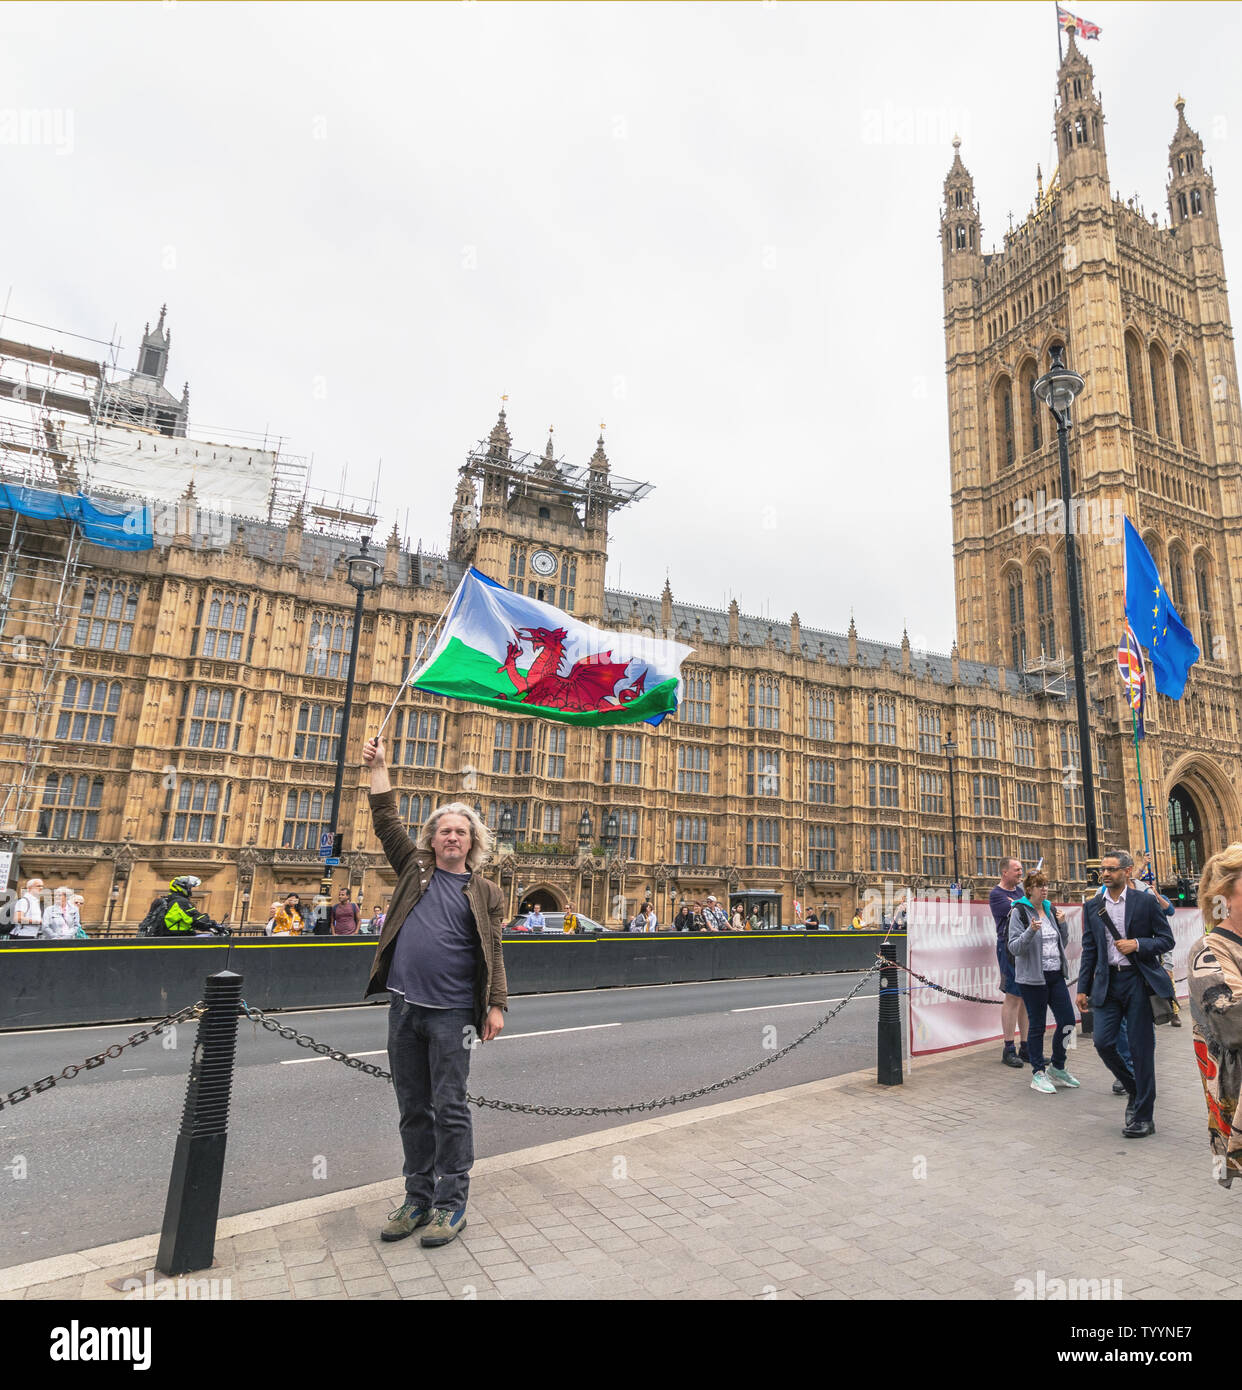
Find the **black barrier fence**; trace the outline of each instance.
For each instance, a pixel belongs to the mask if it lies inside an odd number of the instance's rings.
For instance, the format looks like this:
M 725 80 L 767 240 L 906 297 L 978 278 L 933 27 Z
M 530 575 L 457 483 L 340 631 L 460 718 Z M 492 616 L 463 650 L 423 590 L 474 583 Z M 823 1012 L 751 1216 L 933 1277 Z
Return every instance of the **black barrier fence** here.
M 182 1000 L 198 996 L 204 976 L 226 969 L 245 974 L 247 998 L 254 1007 L 267 1010 L 341 1006 L 361 1003 L 374 961 L 375 939 L 223 939 L 167 940 L 10 942 L 0 948 L 0 1031 L 162 1018 Z M 504 938 L 504 955 L 511 995 L 862 970 L 873 965 L 882 933 L 781 932 L 768 934 L 620 935 L 563 938 Z M 905 935 L 890 933 L 902 958 L 905 953 Z

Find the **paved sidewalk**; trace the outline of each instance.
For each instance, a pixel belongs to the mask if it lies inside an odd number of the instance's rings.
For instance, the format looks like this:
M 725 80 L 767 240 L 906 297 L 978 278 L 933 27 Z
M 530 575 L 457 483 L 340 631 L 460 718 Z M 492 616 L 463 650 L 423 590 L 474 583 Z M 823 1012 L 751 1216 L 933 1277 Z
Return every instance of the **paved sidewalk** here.
M 1159 1029 L 1157 1135 L 1137 1142 L 1121 1138 L 1123 1103 L 1087 1040 L 1069 1058 L 1082 1088 L 1047 1097 L 1029 1090 L 1029 1074 L 1000 1066 L 998 1043 L 915 1064 L 902 1088 L 878 1089 L 869 1071 L 615 1128 L 477 1163 L 466 1233 L 447 1248 L 425 1252 L 413 1238 L 385 1245 L 377 1233 L 401 1198 L 400 1179 L 221 1221 L 216 1267 L 192 1277 L 220 1280 L 219 1295 L 242 1299 L 366 1298 L 595 1299 L 1016 1298 L 1021 1279 L 1046 1290 L 1054 1279 L 1110 1280 L 1114 1295 L 1129 1298 L 1237 1298 L 1242 1292 L 1242 1190 L 1222 1190 L 1211 1178 L 1205 1112 L 1188 1030 Z M 158 1240 L 149 1238 L 0 1271 L 0 1298 L 125 1298 L 112 1284 L 150 1271 Z M 1144 1194 L 1143 1218 L 1134 1201 L 1139 1176 Z

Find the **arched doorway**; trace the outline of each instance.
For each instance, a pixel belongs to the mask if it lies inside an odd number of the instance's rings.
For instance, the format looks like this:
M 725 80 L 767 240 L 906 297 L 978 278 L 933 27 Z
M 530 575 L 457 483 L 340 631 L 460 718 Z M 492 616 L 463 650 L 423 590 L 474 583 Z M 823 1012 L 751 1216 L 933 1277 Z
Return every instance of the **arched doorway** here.
M 1173 873 L 1198 878 L 1207 856 L 1204 842 L 1202 813 L 1194 798 L 1184 784 L 1179 783 L 1170 792 L 1167 806 L 1168 824 Z
M 523 890 L 520 897 L 519 910 L 537 907 L 544 912 L 558 912 L 563 909 L 564 903 L 556 891 L 546 886 L 540 886 Z

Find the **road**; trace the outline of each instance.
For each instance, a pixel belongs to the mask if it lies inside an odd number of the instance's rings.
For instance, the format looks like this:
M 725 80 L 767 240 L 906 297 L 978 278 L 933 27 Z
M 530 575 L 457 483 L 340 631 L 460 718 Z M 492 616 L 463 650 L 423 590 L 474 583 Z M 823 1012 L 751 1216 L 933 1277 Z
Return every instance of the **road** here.
M 810 1027 L 859 982 L 857 972 L 515 997 L 500 1039 L 474 1052 L 470 1093 L 490 1098 L 563 1106 L 622 1104 L 697 1089 L 760 1061 Z M 0 1114 L 0 1186 L 6 1218 L 0 1233 L 0 1267 L 153 1233 L 159 1229 L 195 1027 L 181 1026 L 171 1048 L 156 1038 Z M 240 1027 L 221 1215 L 230 1215 L 400 1176 L 401 1156 L 391 1087 L 244 1021 Z M 797 1084 L 875 1065 L 877 984 L 873 977 L 854 1000 L 820 1033 L 761 1073 L 679 1109 Z M 0 1093 L 60 1070 L 129 1036 L 135 1024 L 5 1034 Z M 644 1116 L 548 1117 L 475 1110 L 476 1157 L 494 1155 L 621 1124 Z M 385 1067 L 386 1007 L 360 1006 L 280 1014 L 279 1022 Z

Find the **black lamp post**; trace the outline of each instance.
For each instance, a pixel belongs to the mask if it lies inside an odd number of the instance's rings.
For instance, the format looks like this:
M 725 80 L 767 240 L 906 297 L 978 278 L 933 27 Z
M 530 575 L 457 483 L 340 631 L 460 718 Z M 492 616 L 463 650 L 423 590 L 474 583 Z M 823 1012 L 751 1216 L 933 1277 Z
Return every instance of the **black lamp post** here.
M 340 806 L 362 616 L 365 594 L 376 588 L 381 564 L 368 554 L 369 539 L 363 537 L 359 553 L 347 557 L 348 582 L 356 590 L 356 598 L 342 719 L 338 742 L 332 809 L 332 858 L 339 860 L 342 846 Z M 331 893 L 332 875 L 330 866 L 326 864 L 320 890 L 325 897 Z
M 960 895 L 961 883 L 959 869 L 954 760 L 957 749 L 951 730 L 941 746 L 950 766 L 948 774 L 951 808 L 951 833 L 954 883 Z
M 1064 365 L 1062 347 L 1056 346 L 1051 349 L 1050 370 L 1035 382 L 1033 392 L 1052 412 L 1057 424 L 1062 499 L 1065 512 L 1065 552 L 1075 681 L 1087 851 L 1087 881 L 1093 885 L 1098 882 L 1099 854 L 1092 753 L 1088 715 L 1079 577 L 1068 446 L 1071 406 L 1085 386 L 1084 378 Z
M 584 810 L 578 826 L 578 847 L 580 851 L 586 851 L 590 849 L 593 835 L 593 825 L 588 811 Z
M 602 833 L 602 842 L 607 854 L 612 861 L 611 868 L 615 869 L 617 853 L 619 842 L 619 819 L 616 811 L 612 810 L 607 814 Z M 611 872 L 608 877 L 603 916 L 606 924 L 608 913 L 607 892 L 611 885 Z M 622 925 L 624 925 L 624 903 L 621 912 Z M 623 886 L 623 881 L 619 888 Z
M 1150 829 L 1151 857 L 1150 867 L 1154 884 L 1158 886 L 1159 880 L 1156 855 L 1156 832 L 1155 805 L 1149 796 L 1145 808 Z
M 504 806 L 501 811 L 499 819 L 498 834 L 499 845 L 503 853 L 511 853 L 513 848 L 513 815 L 510 807 Z

